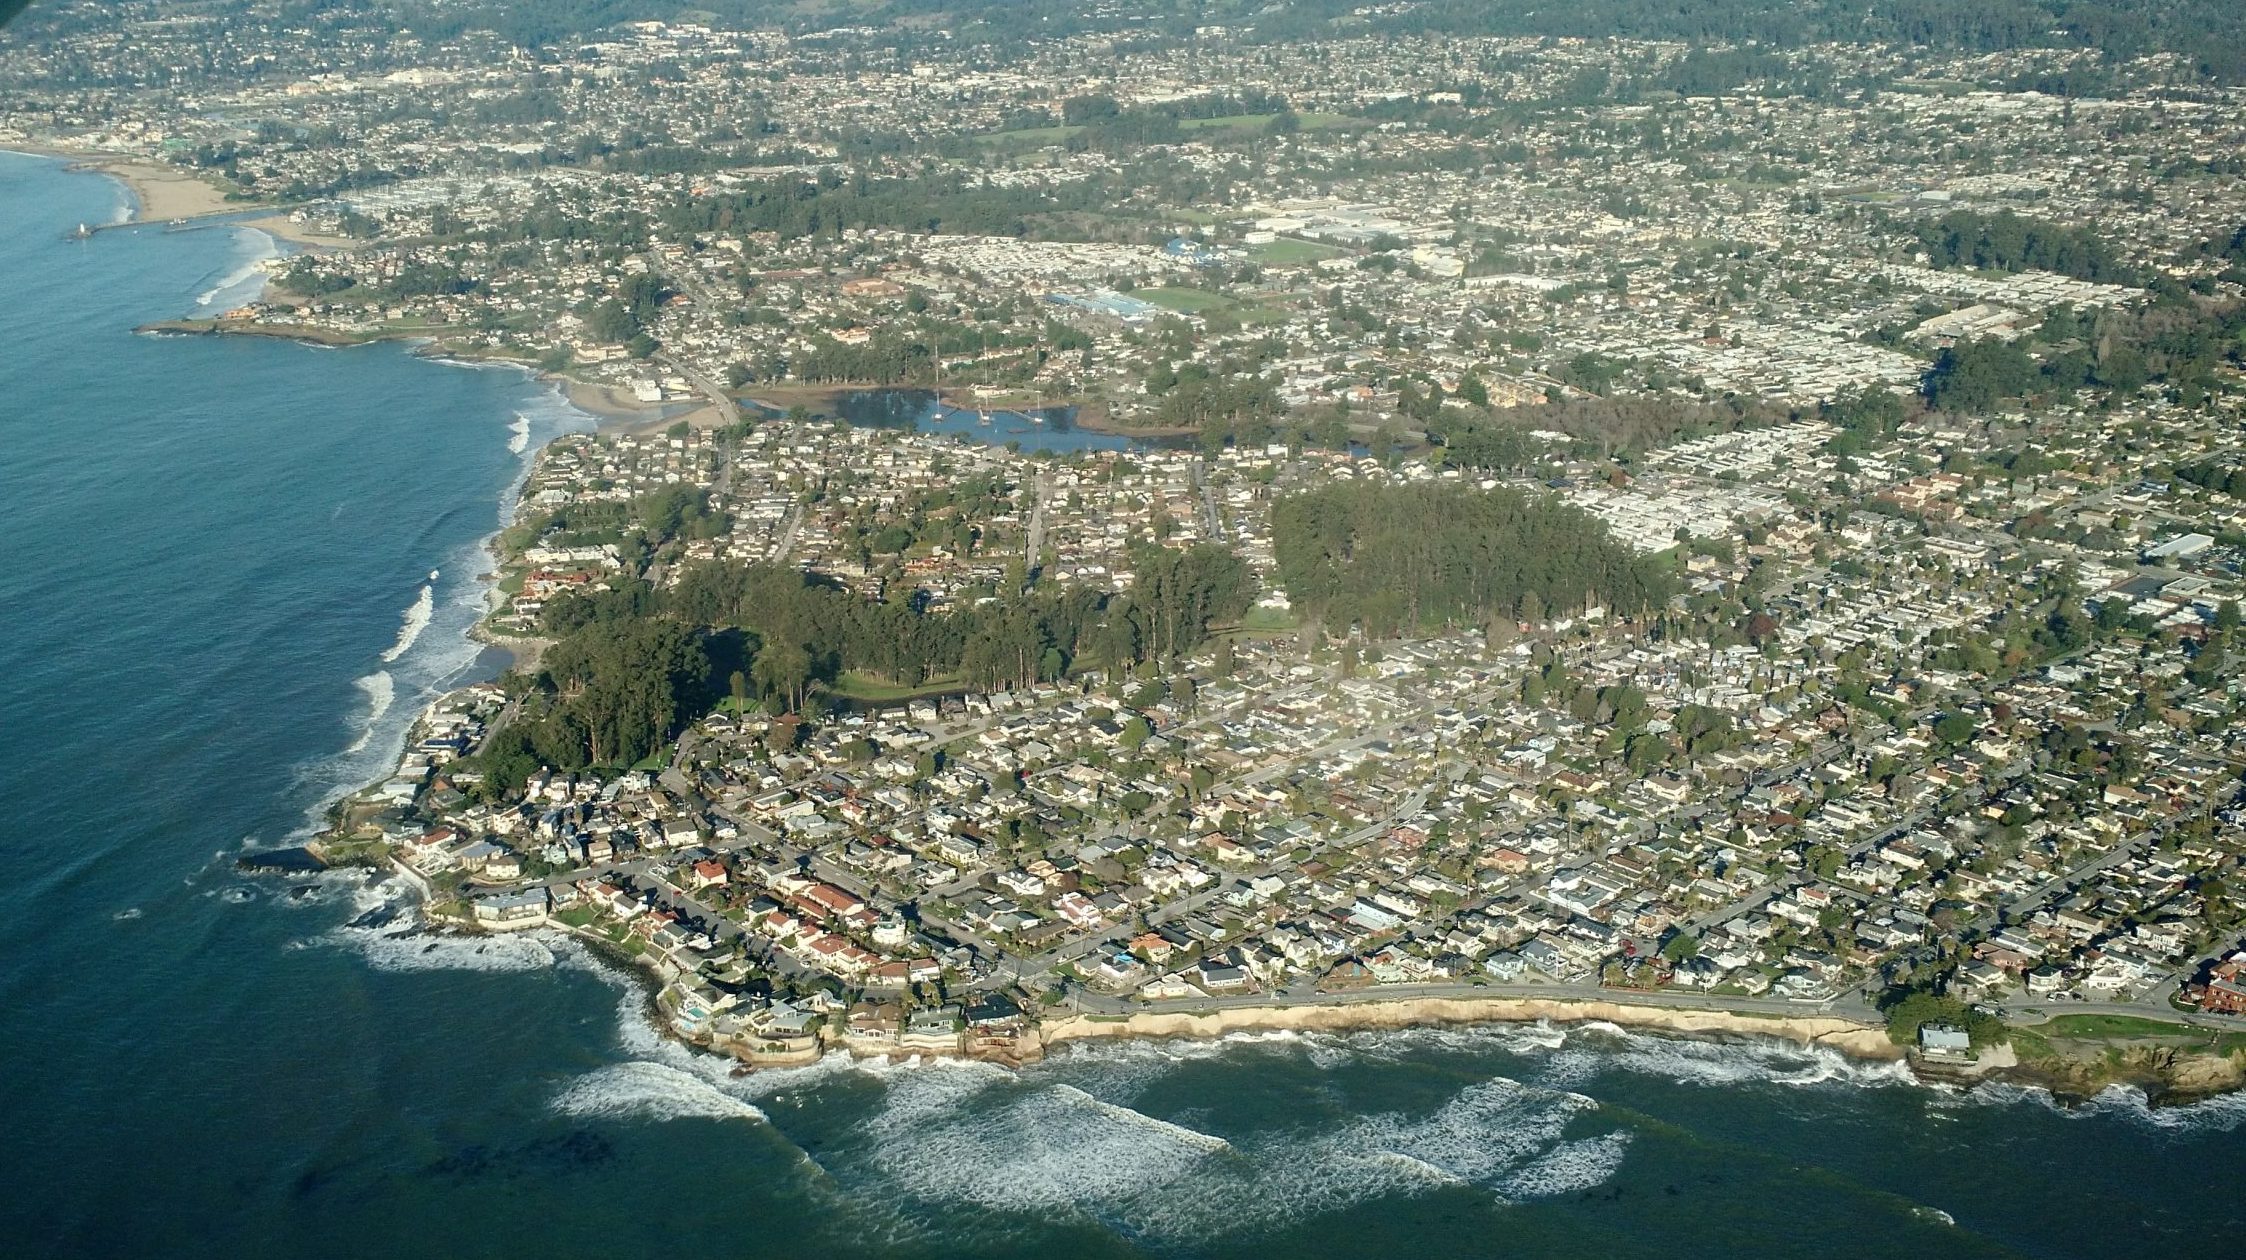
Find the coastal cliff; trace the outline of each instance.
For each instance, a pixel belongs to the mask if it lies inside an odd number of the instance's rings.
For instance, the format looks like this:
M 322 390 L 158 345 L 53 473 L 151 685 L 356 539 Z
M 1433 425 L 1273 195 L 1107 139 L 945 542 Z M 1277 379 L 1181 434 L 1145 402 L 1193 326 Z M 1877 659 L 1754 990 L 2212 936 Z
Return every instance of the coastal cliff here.
M 1757 1016 L 1724 1012 L 1674 1009 L 1617 1002 L 1513 998 L 1420 998 L 1331 1004 L 1237 1008 L 1203 1013 L 1142 1013 L 1118 1017 L 1071 1016 L 1042 1024 L 1040 1034 L 1047 1047 L 1065 1041 L 1104 1037 L 1164 1037 L 1205 1038 L 1250 1031 L 1368 1031 L 1437 1025 L 1548 1020 L 1557 1023 L 1598 1021 L 1687 1036 L 1749 1036 L 1778 1038 L 1806 1046 L 1826 1046 L 1856 1058 L 1894 1062 L 1903 1053 L 1880 1028 L 1833 1016 Z

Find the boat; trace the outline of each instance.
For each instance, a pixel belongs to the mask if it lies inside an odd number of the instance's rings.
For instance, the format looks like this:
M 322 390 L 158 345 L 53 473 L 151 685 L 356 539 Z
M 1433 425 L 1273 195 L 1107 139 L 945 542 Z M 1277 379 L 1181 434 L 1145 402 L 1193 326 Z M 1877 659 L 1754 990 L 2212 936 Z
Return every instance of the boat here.
M 977 414 L 977 421 L 978 425 L 986 427 L 992 425 L 992 418 L 988 410 L 979 408 Z

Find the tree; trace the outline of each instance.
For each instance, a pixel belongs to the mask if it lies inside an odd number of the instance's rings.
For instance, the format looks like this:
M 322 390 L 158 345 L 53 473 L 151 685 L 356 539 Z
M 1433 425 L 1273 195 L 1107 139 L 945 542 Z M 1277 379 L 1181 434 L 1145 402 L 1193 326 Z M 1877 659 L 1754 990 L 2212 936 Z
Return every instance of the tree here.
M 1462 484 L 1334 484 L 1278 500 L 1272 511 L 1273 548 L 1281 584 L 1308 616 L 1360 627 L 1373 638 L 1461 625 L 1483 627 L 1493 613 L 1515 608 L 1527 622 L 1539 622 L 1549 608 L 1574 613 L 1597 603 L 1634 615 L 1666 599 L 1674 578 L 1610 537 L 1603 522 L 1554 498 L 1502 487 L 1484 492 Z
M 753 676 L 766 695 L 782 699 L 790 710 L 800 707 L 811 673 L 811 655 L 802 644 L 783 642 L 768 643 L 758 652 L 752 665 Z
M 1994 411 L 2005 399 L 2020 397 L 2035 389 L 2041 378 L 2037 367 L 2022 349 L 2011 343 L 1995 339 L 1963 340 L 1944 350 L 1921 384 L 1929 405 L 1948 411 L 1977 414 Z

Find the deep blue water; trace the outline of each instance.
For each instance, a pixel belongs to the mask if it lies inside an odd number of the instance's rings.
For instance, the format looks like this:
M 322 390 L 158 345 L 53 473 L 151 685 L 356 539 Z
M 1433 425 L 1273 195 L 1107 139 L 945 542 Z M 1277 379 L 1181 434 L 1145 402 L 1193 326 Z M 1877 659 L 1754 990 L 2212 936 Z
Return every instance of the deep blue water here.
M 420 695 L 483 667 L 465 639 L 486 537 L 531 442 L 574 417 L 519 374 L 434 365 L 393 347 L 328 352 L 271 342 L 133 337 L 131 325 L 239 298 L 223 284 L 263 249 L 254 233 L 142 229 L 65 242 L 70 225 L 113 215 L 117 189 L 43 160 L 0 158 L 0 530 L 12 562 L 0 567 L 0 858 L 10 879 L 0 930 L 0 1254 L 31 1256 L 297 1257 L 888 1256 L 2123 1257 L 2237 1253 L 2245 1228 L 2246 1111 L 2233 1101 L 2153 1114 L 2123 1096 L 2068 1114 L 2028 1096 L 1946 1097 L 1822 1055 L 1535 1028 L 1080 1049 L 1018 1075 L 976 1066 L 810 1069 L 741 1079 L 652 1035 L 634 985 L 565 946 L 521 939 L 484 948 L 344 927 L 385 894 L 346 877 L 290 882 L 235 875 L 232 855 L 295 834 L 330 791 L 380 771 Z M 405 635 L 426 586 L 431 618 Z

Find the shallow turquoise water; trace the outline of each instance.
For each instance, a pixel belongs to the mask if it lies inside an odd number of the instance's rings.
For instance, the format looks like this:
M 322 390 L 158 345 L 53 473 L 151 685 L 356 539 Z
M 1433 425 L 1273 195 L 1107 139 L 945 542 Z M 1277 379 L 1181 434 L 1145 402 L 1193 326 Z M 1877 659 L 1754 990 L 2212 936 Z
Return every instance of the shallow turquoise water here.
M 418 698 L 479 668 L 465 639 L 485 537 L 531 443 L 576 420 L 520 374 L 433 365 L 394 347 L 329 352 L 277 343 L 133 337 L 131 325 L 237 299 L 260 238 L 235 231 L 63 233 L 117 209 L 115 186 L 44 161 L 0 156 L 0 466 L 0 617 L 0 855 L 13 882 L 0 923 L 1 1232 L 7 1254 L 37 1256 L 1196 1256 L 1412 1257 L 2127 1256 L 2218 1254 L 2245 1229 L 2246 1110 L 2231 1102 L 2155 1114 L 2120 1096 L 2069 1114 L 2029 1097 L 1948 1098 L 1824 1056 L 1530 1028 L 1078 1049 L 1017 1076 L 977 1066 L 823 1067 L 742 1079 L 653 1037 L 631 983 L 566 947 L 519 940 L 485 948 L 343 926 L 384 896 L 343 877 L 294 884 L 236 876 L 231 855 L 294 834 L 328 792 L 381 770 Z

